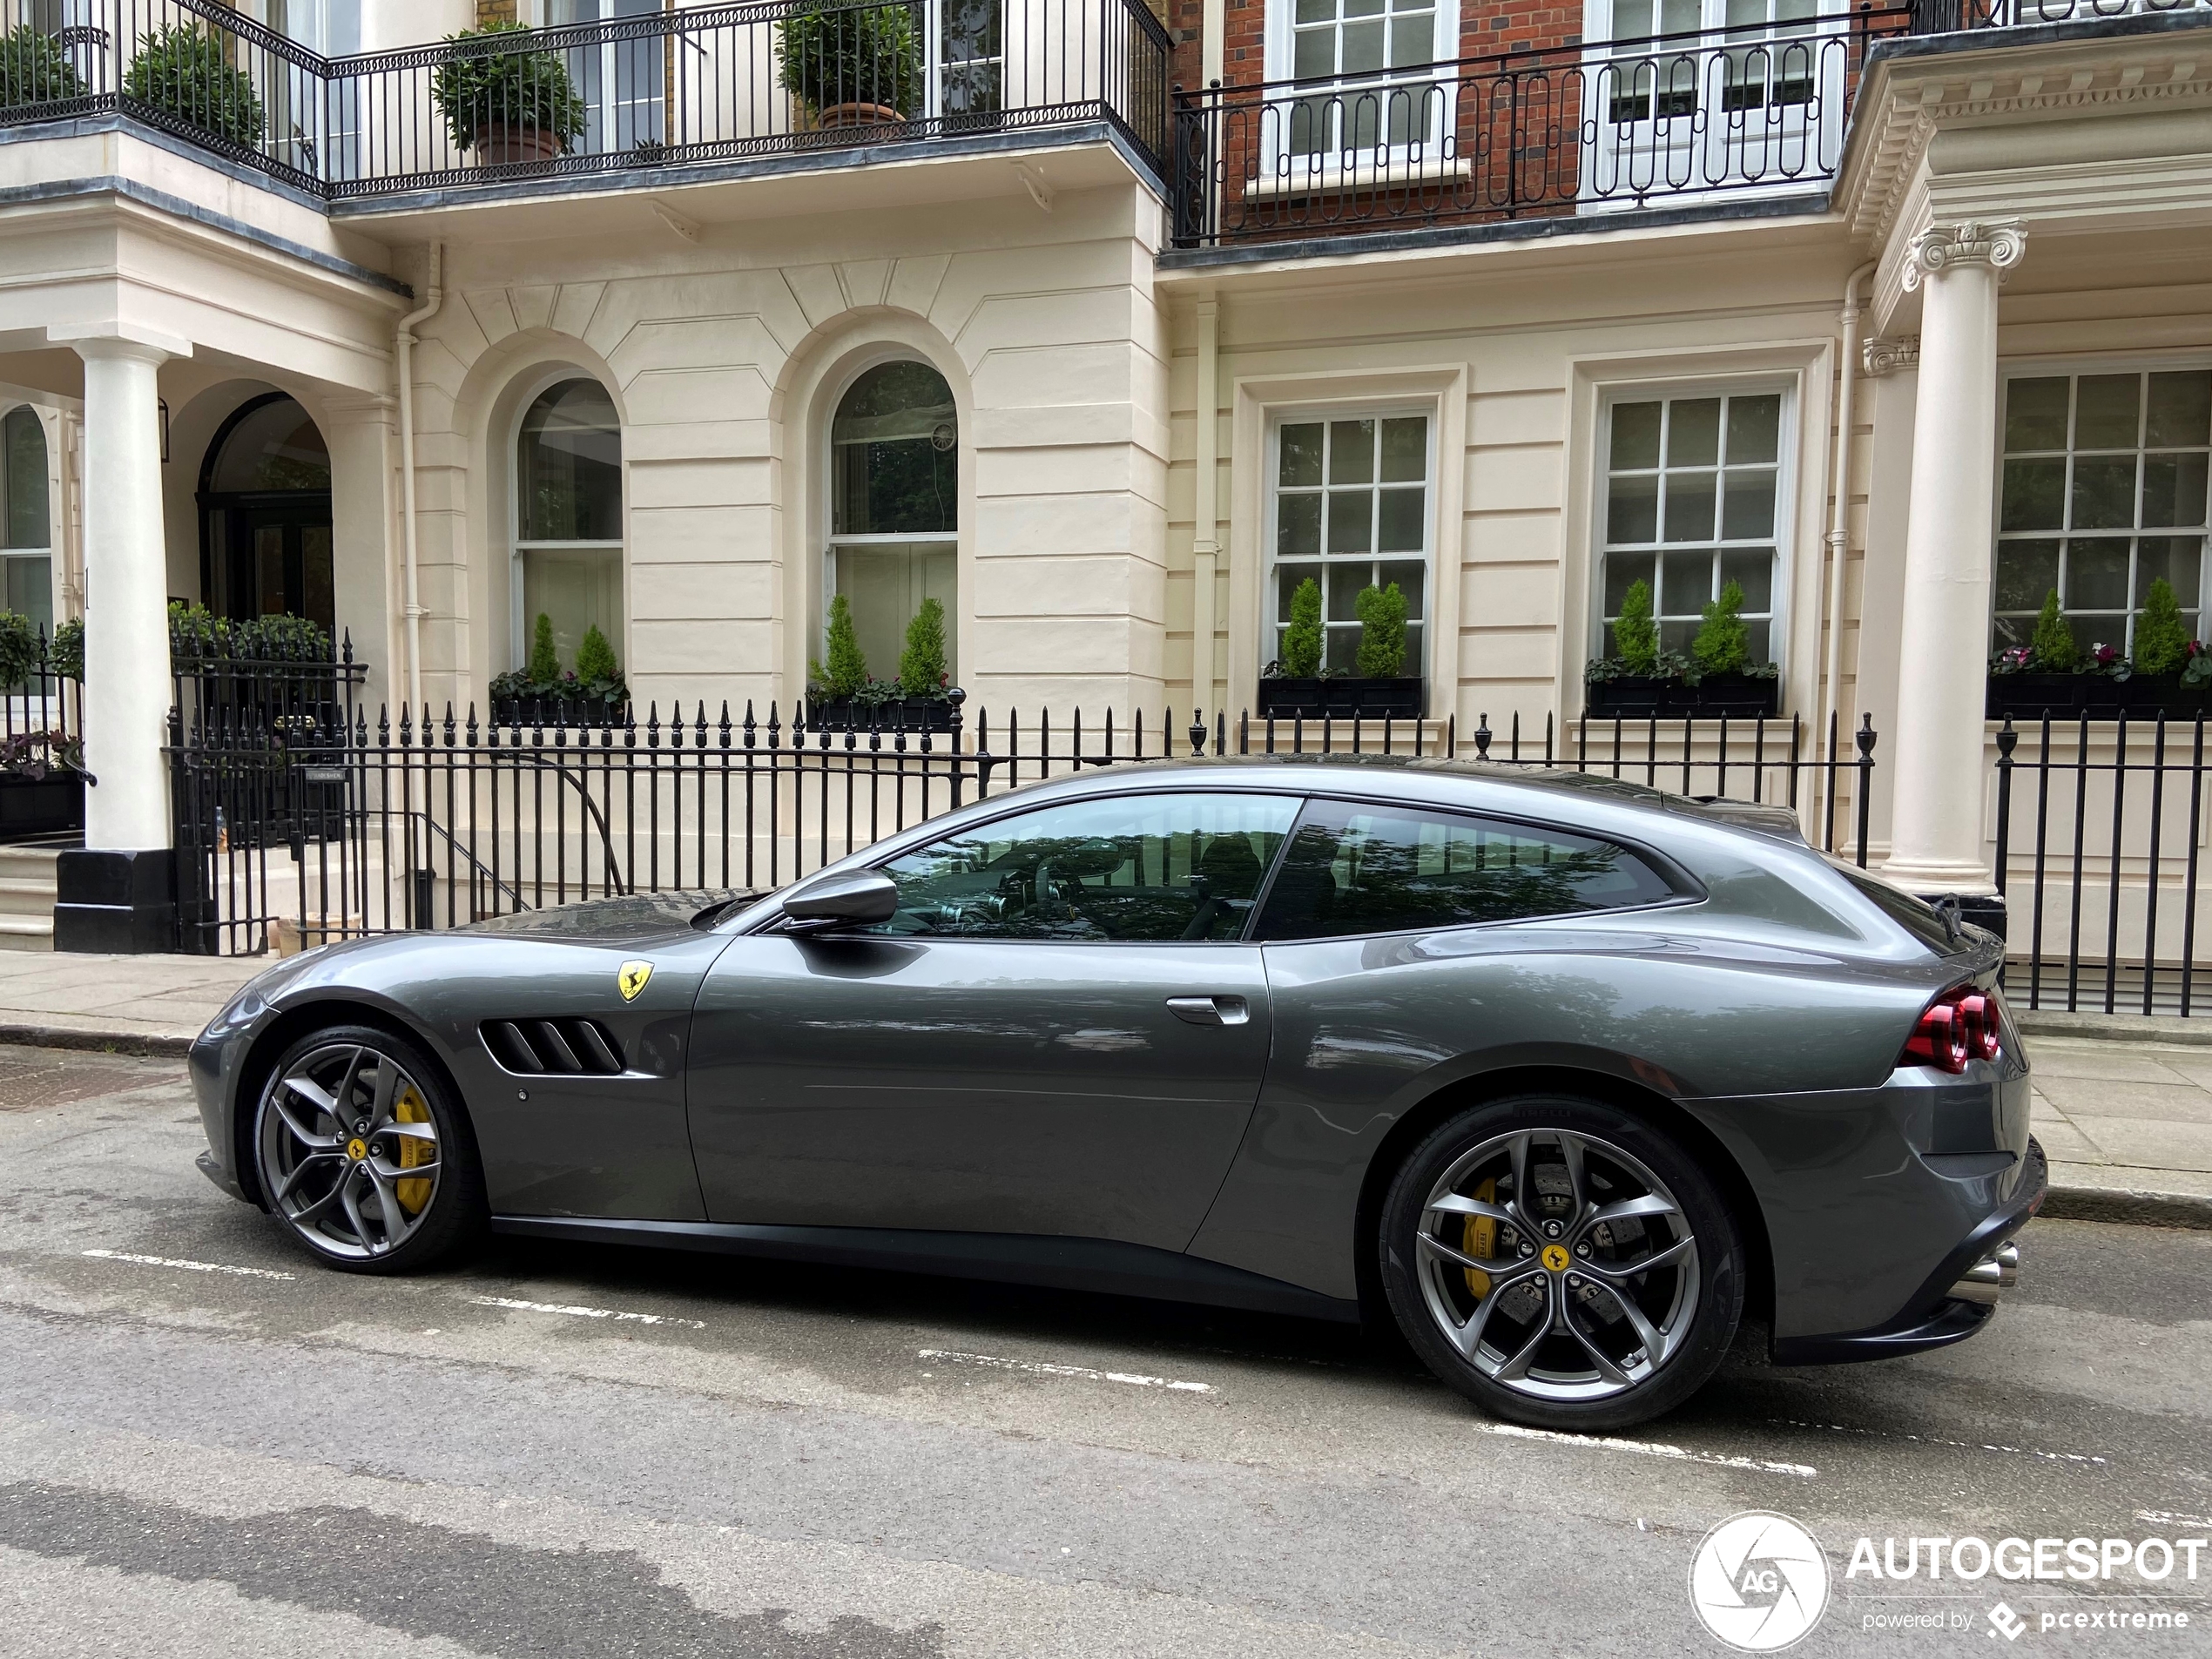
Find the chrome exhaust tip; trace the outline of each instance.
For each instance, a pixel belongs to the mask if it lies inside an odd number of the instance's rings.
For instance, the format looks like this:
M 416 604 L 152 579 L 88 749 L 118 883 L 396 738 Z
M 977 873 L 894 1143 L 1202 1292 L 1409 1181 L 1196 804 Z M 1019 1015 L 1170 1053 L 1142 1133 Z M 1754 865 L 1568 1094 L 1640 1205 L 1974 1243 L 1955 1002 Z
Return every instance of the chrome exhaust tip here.
M 2017 1244 L 2008 1241 L 1979 1259 L 1950 1286 L 1949 1295 L 1953 1298 L 1989 1305 L 1996 1305 L 2002 1291 L 2017 1284 L 2020 1258 Z

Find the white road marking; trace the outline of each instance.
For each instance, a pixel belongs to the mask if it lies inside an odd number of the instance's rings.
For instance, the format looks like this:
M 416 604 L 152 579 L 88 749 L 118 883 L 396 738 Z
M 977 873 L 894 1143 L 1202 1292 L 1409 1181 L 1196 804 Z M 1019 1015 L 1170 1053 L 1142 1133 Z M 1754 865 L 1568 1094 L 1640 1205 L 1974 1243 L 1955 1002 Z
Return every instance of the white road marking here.
M 1581 1448 L 1619 1452 L 1675 1460 L 1802 1478 L 1817 1478 L 1817 1469 L 1809 1465 L 1697 1451 L 1673 1445 L 1594 1435 L 1580 1435 L 1504 1423 L 1479 1423 L 1474 1426 L 1480 1432 L 1507 1438 L 1521 1439 Z
M 675 1317 L 569 1305 L 557 1305 L 511 1298 L 479 1295 L 469 1298 L 474 1304 L 485 1306 L 580 1318 L 701 1330 L 707 1328 L 702 1321 Z
M 1973 1449 L 2037 1458 L 2047 1460 L 2102 1466 L 2108 1460 L 2100 1455 L 2059 1453 L 2031 1448 L 2020 1448 L 1996 1443 L 1977 1443 L 1919 1435 L 1898 1431 L 1885 1431 L 1840 1425 L 1788 1420 L 1767 1420 L 1775 1425 L 1867 1437 L 1894 1440 L 1963 1449 Z
M 1212 1393 L 1212 1386 L 1200 1382 L 1172 1379 L 1143 1374 L 1113 1372 L 1063 1364 L 1027 1361 L 1001 1357 L 925 1348 L 917 1352 L 921 1359 L 1051 1376 L 1066 1377 L 1197 1393 Z
M 85 1257 L 148 1266 L 277 1280 L 293 1280 L 296 1276 L 290 1272 L 250 1267 L 93 1248 L 81 1252 Z
M 2135 1512 L 2135 1519 L 2154 1524 L 2196 1527 L 2212 1527 L 2212 1517 L 2182 1513 L 2156 1510 L 2141 1510 Z

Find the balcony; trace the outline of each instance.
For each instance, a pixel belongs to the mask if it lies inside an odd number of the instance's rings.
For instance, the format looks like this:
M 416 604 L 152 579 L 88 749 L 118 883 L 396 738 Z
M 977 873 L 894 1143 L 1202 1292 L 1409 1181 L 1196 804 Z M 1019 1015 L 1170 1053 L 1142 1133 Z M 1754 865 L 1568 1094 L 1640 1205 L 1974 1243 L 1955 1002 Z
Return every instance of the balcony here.
M 1871 53 L 1880 43 L 1921 36 L 2180 13 L 2212 23 L 2202 0 L 1908 0 L 1789 22 L 1719 26 L 1635 40 L 1584 43 L 1342 75 L 1177 91 L 1173 119 L 1173 249 L 1168 260 L 1285 254 L 1289 244 L 1442 227 L 1493 226 L 1514 236 L 1586 227 L 1609 216 L 1669 210 L 1695 217 L 1799 209 L 1822 202 L 1843 161 L 1847 118 Z
M 0 0 L 0 128 L 118 115 L 333 205 L 531 192 L 584 184 L 669 185 L 708 167 L 779 157 L 833 165 L 900 149 L 995 147 L 1042 133 L 1108 131 L 1156 180 L 1165 174 L 1170 37 L 1141 0 L 759 0 L 457 40 L 399 51 L 327 59 L 212 0 Z

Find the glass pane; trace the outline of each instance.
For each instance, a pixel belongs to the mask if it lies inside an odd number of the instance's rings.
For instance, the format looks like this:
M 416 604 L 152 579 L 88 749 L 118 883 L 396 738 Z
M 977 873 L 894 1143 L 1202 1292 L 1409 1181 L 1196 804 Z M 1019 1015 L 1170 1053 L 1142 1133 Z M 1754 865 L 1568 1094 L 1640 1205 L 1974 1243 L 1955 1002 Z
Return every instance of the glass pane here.
M 2146 526 L 2197 526 L 2206 523 L 2208 457 L 2204 452 L 2145 455 L 2143 463 L 2142 523 Z
M 1670 404 L 1666 464 L 1669 467 L 1711 465 L 1717 462 L 1721 399 L 1677 399 Z
M 34 627 L 51 637 L 53 623 L 51 558 L 34 556 L 5 559 L 5 608 L 28 619 Z
M 1652 555 L 1608 555 L 1604 563 L 1604 590 L 1603 613 L 1608 618 L 1620 615 L 1622 600 L 1629 588 L 1639 580 L 1648 583 L 1654 581 L 1656 560 Z
M 1661 650 L 1688 654 L 1691 649 L 1696 631 L 1701 624 L 1698 621 L 1683 620 L 1662 622 L 1660 631 Z
M 218 492 L 297 489 L 327 491 L 331 487 L 329 455 L 322 435 L 300 404 L 288 397 L 280 397 L 246 414 L 223 440 L 223 448 L 210 475 L 210 489 Z
M 1701 617 L 1703 606 L 1713 599 L 1713 564 L 1710 554 L 1669 553 L 1662 563 L 1662 578 L 1658 610 L 1667 615 L 1677 617 Z
M 538 398 L 525 417 L 519 442 L 520 497 L 518 516 L 521 540 L 529 541 L 614 541 L 622 537 L 621 453 L 619 428 L 610 396 L 595 381 L 576 380 L 558 385 Z
M 1324 668 L 1331 673 L 1350 675 L 1356 671 L 1359 630 L 1352 626 L 1332 626 L 1326 631 Z
M 293 608 L 287 604 L 286 558 L 282 528 L 275 526 L 260 526 L 253 530 L 253 554 L 255 586 L 255 614 L 265 616 L 286 614 Z
M 1713 538 L 1717 477 L 1714 473 L 1670 473 L 1667 475 L 1664 539 L 1669 542 L 1703 541 Z
M 1379 550 L 1386 552 L 1418 551 L 1425 548 L 1425 490 L 1419 488 L 1380 490 Z
M 1730 552 L 1721 555 L 1721 580 L 1723 585 L 1731 581 L 1737 583 L 1743 591 L 1743 612 L 1747 615 L 1769 612 L 1771 609 L 1772 579 L 1775 560 L 1771 549 L 1751 552 Z
M 2078 381 L 2074 446 L 2077 450 L 2136 447 L 2139 442 L 2140 407 L 2142 392 L 2142 376 L 2134 374 L 2109 375 L 2083 375 Z
M 1296 0 L 1295 19 L 1298 24 L 1333 23 L 1336 16 L 1335 0 Z
M 1730 540 L 1763 539 L 1774 534 L 1777 473 L 1767 469 L 1747 471 L 1731 469 L 1726 474 L 1722 536 Z
M 2075 456 L 2069 528 L 2082 529 L 2127 528 L 2134 524 L 2137 457 L 2131 455 L 2116 456 Z
M 1560 831 L 1499 824 L 1465 816 L 1317 800 L 1303 813 L 1255 936 L 1270 940 L 1341 936 L 1461 926 L 1649 904 L 1673 896 L 1653 869 L 1622 847 Z
M 574 669 L 576 649 L 586 631 L 595 624 L 618 651 L 624 646 L 621 604 L 622 570 L 620 556 L 610 551 L 527 550 L 523 553 L 524 641 L 534 637 L 536 617 L 543 614 L 551 618 L 556 651 L 563 671 Z
M 1335 71 L 1336 30 L 1331 28 L 1298 31 L 1295 37 L 1293 73 L 1298 79 L 1332 74 Z
M 1322 481 L 1323 427 L 1318 423 L 1286 425 L 1281 428 L 1278 482 L 1285 487 L 1318 486 Z
M 5 531 L 2 545 L 10 548 L 45 548 L 51 538 L 47 453 L 42 422 L 34 410 L 21 407 L 9 412 L 0 428 L 0 489 L 4 491 L 4 517 L 0 519 L 0 531 Z
M 1284 556 L 1305 556 L 1319 554 L 1322 497 L 1318 493 L 1279 496 L 1278 505 L 1278 552 Z
M 2007 382 L 2005 443 L 2007 452 L 2066 448 L 2069 382 L 2065 377 L 2015 379 Z
M 2146 447 L 2157 448 L 2206 445 L 2212 433 L 2212 371 L 2198 371 L 2153 373 L 2149 379 Z
M 1729 400 L 1727 460 L 1730 465 L 1777 461 L 1781 396 L 1775 395 L 1754 397 L 1740 396 Z
M 1426 418 L 1417 416 L 1386 419 L 1381 422 L 1381 480 L 1386 482 L 1424 482 L 1426 475 Z
M 897 677 L 907 628 L 926 598 L 938 598 L 944 610 L 948 671 L 956 668 L 956 552 L 952 543 L 844 546 L 834 550 L 835 591 L 848 599 L 856 637 L 871 677 L 887 681 Z
M 1770 644 L 1771 624 L 1768 620 L 1747 618 L 1744 623 L 1749 660 L 1755 664 L 1763 664 L 1771 662 Z
M 2128 600 L 2129 542 L 2125 538 L 2070 542 L 2067 546 L 2066 589 L 2062 603 L 2066 611 L 2126 610 Z
M 1609 482 L 1606 539 L 1614 543 L 1649 543 L 1657 540 L 1658 476 L 1655 474 L 1638 475 L 1615 476 Z
M 2136 563 L 2135 603 L 2140 606 L 2147 598 L 2152 581 L 2162 577 L 2171 585 L 2179 605 L 2186 610 L 2194 610 L 2199 604 L 2202 537 L 2146 537 L 2139 540 Z
M 1379 585 L 1397 584 L 1406 602 L 1409 623 L 1425 617 L 1426 566 L 1423 563 L 1413 561 L 1393 561 L 1383 563 L 1379 574 Z M 1415 671 L 1410 665 L 1419 659 L 1409 645 L 1408 658 L 1409 671 Z
M 904 855 L 883 867 L 899 888 L 899 908 L 888 922 L 856 931 L 889 934 L 1137 941 L 1234 940 L 1241 935 L 1259 887 L 1296 813 L 1296 802 L 1285 798 L 1227 794 L 1157 794 L 1073 802 L 994 822 Z
M 1332 622 L 1357 621 L 1357 601 L 1359 594 L 1372 584 L 1372 567 L 1363 562 L 1331 565 L 1327 574 L 1325 617 Z
M 1384 9 L 1384 0 L 1342 0 L 1341 15 L 1346 18 L 1373 17 L 1381 13 Z
M 1994 583 L 1994 608 L 2000 611 L 2033 611 L 2040 609 L 2047 595 L 2058 587 L 2060 543 L 2055 541 L 2006 541 L 1999 544 Z
M 1660 28 L 1662 33 L 1673 34 L 1696 29 L 1700 23 L 1700 0 L 1662 0 L 1660 13 Z
M 298 612 L 320 624 L 327 631 L 335 633 L 333 542 L 333 528 L 328 525 L 305 525 L 300 530 L 302 585 Z
M 1426 64 L 1435 57 L 1435 27 L 1433 15 L 1423 14 L 1393 18 L 1390 31 L 1389 64 L 1393 68 Z M 1429 101 L 1434 95 L 1423 87 L 1395 90 L 1393 96 L 1398 114 L 1413 116 L 1416 119 L 1426 115 Z
M 1330 451 L 1329 482 L 1332 484 L 1371 483 L 1374 477 L 1375 421 L 1370 419 L 1330 422 Z
M 1349 74 L 1376 70 L 1384 66 L 1385 41 L 1384 24 L 1379 21 L 1343 26 L 1341 32 L 1341 71 Z
M 2066 463 L 2062 458 L 2027 461 L 2007 460 L 2004 464 L 2000 528 L 2006 530 L 2057 529 L 2062 528 Z
M 944 378 L 926 363 L 902 361 L 880 365 L 864 373 L 842 399 L 831 428 L 833 534 L 945 534 L 957 529 L 958 429 L 955 404 Z
M 1320 563 L 1278 564 L 1276 570 L 1277 600 L 1276 616 L 1278 622 L 1286 621 L 1290 617 L 1296 589 L 1305 580 L 1312 579 L 1318 582 L 1325 569 Z
M 1662 404 L 1654 401 L 1617 404 L 1613 408 L 1610 466 L 1614 469 L 1649 468 L 1658 465 Z
M 1327 551 L 1333 553 L 1372 551 L 1373 497 L 1369 491 L 1355 490 L 1329 495 Z

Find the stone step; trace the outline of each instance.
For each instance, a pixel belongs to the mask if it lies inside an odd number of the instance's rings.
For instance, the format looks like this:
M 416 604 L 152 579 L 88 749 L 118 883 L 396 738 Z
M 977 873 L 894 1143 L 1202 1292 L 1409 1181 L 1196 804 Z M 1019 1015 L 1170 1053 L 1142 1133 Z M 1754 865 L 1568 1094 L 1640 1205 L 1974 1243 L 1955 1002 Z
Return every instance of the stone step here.
M 0 950 L 25 951 L 52 951 L 52 921 L 50 902 L 49 911 L 42 916 L 0 914 Z
M 56 887 L 51 877 L 43 880 L 0 873 L 0 914 L 33 914 L 50 915 L 56 900 Z

